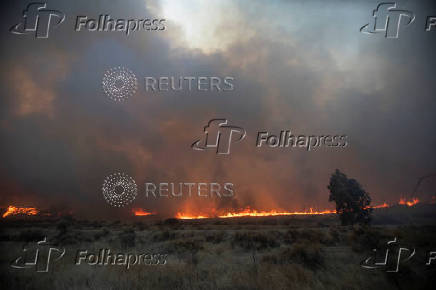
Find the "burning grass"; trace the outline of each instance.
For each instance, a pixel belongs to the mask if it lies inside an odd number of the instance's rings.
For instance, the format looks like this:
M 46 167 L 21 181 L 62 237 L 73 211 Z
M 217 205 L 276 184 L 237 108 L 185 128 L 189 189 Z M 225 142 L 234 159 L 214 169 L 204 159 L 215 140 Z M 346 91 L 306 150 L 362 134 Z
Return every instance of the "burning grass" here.
M 33 207 L 18 207 L 11 205 L 10 205 L 3 214 L 2 217 L 5 218 L 9 216 L 18 215 L 28 215 L 32 216 L 33 215 L 37 215 L 39 212 L 40 211 Z
M 185 212 L 180 211 L 175 214 L 175 219 L 188 220 L 192 220 L 214 218 L 226 219 L 230 218 L 251 217 L 263 217 L 286 216 L 298 216 L 327 215 L 335 214 L 337 210 L 327 209 L 317 210 L 313 208 L 309 208 L 309 210 L 297 211 L 289 211 L 276 209 L 266 210 L 260 210 L 246 207 L 236 210 L 222 210 L 219 212 L 213 209 L 214 214 Z M 34 207 L 22 207 L 11 205 L 9 205 L 1 216 L 4 218 L 15 216 L 61 216 L 64 214 L 56 213 L 51 213 L 47 210 L 41 210 Z M 387 208 L 394 206 L 397 204 L 412 207 L 420 203 L 419 198 L 412 198 L 408 200 L 405 198 L 401 198 L 398 202 L 391 205 L 385 202 L 370 207 L 374 209 Z M 138 217 L 157 216 L 158 212 L 148 211 L 141 208 L 132 208 L 132 215 Z
M 317 210 L 313 208 L 309 208 L 309 210 L 297 211 L 275 210 L 258 210 L 247 207 L 237 210 L 222 211 L 219 213 L 210 214 L 202 213 L 178 212 L 176 215 L 176 219 L 184 219 L 188 220 L 193 219 L 221 218 L 253 217 L 259 217 L 282 216 L 297 216 L 328 215 L 335 214 L 337 210 L 329 209 Z M 400 205 L 405 205 L 411 207 L 416 205 L 420 202 L 418 198 L 412 198 L 411 200 L 407 200 L 402 197 L 398 203 Z M 383 203 L 374 205 L 369 207 L 375 209 L 388 208 L 396 205 L 396 203 L 390 205 L 384 201 Z

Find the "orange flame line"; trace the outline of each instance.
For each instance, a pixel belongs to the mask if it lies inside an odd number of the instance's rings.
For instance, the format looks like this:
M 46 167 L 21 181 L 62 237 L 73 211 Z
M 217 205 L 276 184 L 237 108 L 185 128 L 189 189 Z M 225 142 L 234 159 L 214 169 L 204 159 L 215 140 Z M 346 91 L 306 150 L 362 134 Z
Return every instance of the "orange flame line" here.
M 2 216 L 4 218 L 10 215 L 24 214 L 27 215 L 37 215 L 39 212 L 40 211 L 33 207 L 17 207 L 10 205 Z
M 199 219 L 210 218 L 209 216 L 199 215 L 192 215 L 184 214 L 180 212 L 179 212 L 176 214 L 176 218 L 179 219 Z
M 176 218 L 181 219 L 194 219 L 217 218 L 221 218 L 244 217 L 252 217 L 275 216 L 279 216 L 302 215 L 318 215 L 335 214 L 337 210 L 327 210 L 317 211 L 312 208 L 308 211 L 295 211 L 291 212 L 271 210 L 272 211 L 261 211 L 253 210 L 249 208 L 246 208 L 236 212 L 230 212 L 220 215 L 196 215 L 185 213 L 179 212 L 176 214 Z M 402 198 L 399 202 L 399 204 L 404 204 L 410 206 L 416 205 L 420 201 L 416 198 L 414 198 L 410 201 L 406 201 Z M 370 208 L 376 209 L 381 208 L 387 208 L 391 206 L 385 202 L 384 203 L 367 207 Z
M 385 202 L 382 204 L 369 207 L 371 208 L 375 208 L 373 209 L 378 208 L 386 208 L 390 206 Z
M 289 212 L 284 212 L 272 210 L 273 211 L 261 211 L 246 209 L 240 212 L 232 213 L 226 213 L 228 214 L 217 216 L 220 218 L 242 217 L 247 216 L 276 216 L 297 215 L 319 215 L 336 213 L 336 211 L 334 210 L 314 211 L 311 207 L 309 211 L 305 211 L 297 212 L 299 211 Z
M 418 198 L 412 198 L 414 199 L 407 201 L 405 198 L 401 198 L 399 202 L 397 202 L 401 205 L 406 205 L 410 207 L 415 205 L 420 202 Z
M 156 213 L 152 212 L 144 211 L 144 210 L 139 208 L 136 208 L 132 209 L 132 211 L 133 212 L 135 216 L 146 216 L 153 215 Z

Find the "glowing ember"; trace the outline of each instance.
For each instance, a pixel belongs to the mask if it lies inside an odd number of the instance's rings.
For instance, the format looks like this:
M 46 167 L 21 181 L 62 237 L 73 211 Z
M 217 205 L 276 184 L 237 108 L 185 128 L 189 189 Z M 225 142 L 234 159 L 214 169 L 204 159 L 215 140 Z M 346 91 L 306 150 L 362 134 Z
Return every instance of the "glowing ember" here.
M 149 212 L 142 210 L 144 209 L 137 208 L 136 208 L 132 209 L 132 210 L 135 216 L 145 216 L 154 215 L 154 213 L 153 212 Z
M 401 198 L 399 202 L 400 205 L 406 205 L 410 207 L 415 205 L 420 202 L 418 198 L 413 198 L 413 199 L 408 201 L 404 198 Z
M 11 215 L 16 215 L 20 214 L 25 215 L 37 215 L 39 212 L 40 211 L 33 207 L 16 207 L 11 205 L 11 206 L 8 207 L 6 211 L 2 216 L 4 218 Z

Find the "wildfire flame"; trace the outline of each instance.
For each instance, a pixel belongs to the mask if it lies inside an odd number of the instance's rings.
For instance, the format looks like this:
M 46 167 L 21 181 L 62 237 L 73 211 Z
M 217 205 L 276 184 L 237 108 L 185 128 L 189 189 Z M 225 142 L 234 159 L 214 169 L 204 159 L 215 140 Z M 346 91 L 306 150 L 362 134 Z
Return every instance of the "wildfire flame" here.
M 142 209 L 139 208 L 135 208 L 132 210 L 135 216 L 146 216 L 153 215 L 156 213 L 146 211 Z
M 4 218 L 11 215 L 16 215 L 20 214 L 27 215 L 37 215 L 39 212 L 40 211 L 33 207 L 18 207 L 10 205 L 2 216 Z
M 255 217 L 278 216 L 303 215 L 318 215 L 335 214 L 337 210 L 330 210 L 328 209 L 319 211 L 312 208 L 309 209 L 309 211 L 291 211 L 293 212 L 272 210 L 268 211 L 259 211 L 248 207 L 235 212 L 228 212 L 223 214 L 213 215 L 204 215 L 206 214 L 198 215 L 192 214 L 179 212 L 175 215 L 177 219 L 194 219 L 217 218 L 221 218 L 244 217 Z M 397 203 L 401 205 L 406 205 L 410 207 L 415 205 L 420 202 L 418 198 L 414 198 L 410 201 L 407 201 L 403 198 Z M 384 203 L 368 207 L 374 209 L 383 208 L 387 208 L 391 206 L 385 202 Z
M 194 219 L 217 218 L 249 217 L 285 216 L 296 215 L 323 215 L 336 213 L 336 210 L 331 210 L 327 209 L 318 211 L 311 208 L 307 211 L 287 211 L 277 210 L 261 211 L 249 207 L 235 211 L 231 211 L 218 214 L 214 212 L 213 214 L 196 214 L 181 212 L 177 212 L 175 217 L 178 219 Z M 10 205 L 2 216 L 3 218 L 14 215 L 26 215 L 31 216 L 40 214 L 40 211 L 34 207 L 19 207 Z M 400 205 L 405 205 L 409 207 L 414 206 L 420 202 L 419 198 L 413 198 L 410 200 L 406 200 L 405 198 L 401 198 L 398 203 Z M 135 208 L 131 210 L 135 216 L 146 216 L 155 215 L 155 212 L 146 211 L 140 208 Z M 379 208 L 387 208 L 391 206 L 385 202 L 378 205 L 370 206 L 370 208 L 378 209 Z M 436 197 L 432 197 L 432 201 L 436 201 Z
M 176 218 L 179 219 L 198 219 L 211 218 L 210 216 L 198 215 L 193 215 L 185 214 L 183 213 L 179 212 L 176 214 Z
M 336 211 L 334 210 L 314 211 L 311 207 L 309 211 L 300 211 L 302 212 L 293 211 L 295 212 L 277 211 L 273 210 L 269 211 L 261 211 L 253 210 L 249 208 L 247 208 L 239 212 L 231 212 L 224 215 L 217 216 L 220 218 L 242 217 L 247 216 L 275 216 L 296 215 L 319 215 L 336 213 Z
M 414 199 L 407 201 L 405 198 L 401 198 L 399 202 L 397 202 L 401 205 L 406 205 L 410 207 L 415 205 L 420 202 L 418 198 L 412 198 Z
M 184 213 L 179 212 L 176 214 L 176 218 L 181 219 L 194 219 L 215 218 L 213 217 L 220 218 L 245 217 L 256 217 L 275 216 L 298 215 L 315 215 L 332 214 L 337 212 L 335 210 L 331 210 L 317 211 L 312 209 L 311 207 L 309 211 L 302 211 L 300 212 L 296 211 L 292 212 L 271 210 L 269 211 L 259 211 L 248 207 L 236 212 L 229 212 L 224 214 L 218 215 L 195 215 Z
M 378 208 L 386 208 L 390 206 L 385 202 L 382 204 L 369 207 L 371 208 L 375 208 L 373 209 Z

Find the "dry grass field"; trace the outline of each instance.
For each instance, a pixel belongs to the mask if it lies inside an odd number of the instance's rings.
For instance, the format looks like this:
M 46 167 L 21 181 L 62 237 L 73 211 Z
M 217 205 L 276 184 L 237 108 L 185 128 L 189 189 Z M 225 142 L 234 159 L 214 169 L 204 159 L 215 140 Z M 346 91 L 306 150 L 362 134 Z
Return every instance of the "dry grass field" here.
M 436 265 L 425 266 L 430 250 L 436 251 L 436 241 L 435 206 L 428 206 L 412 209 L 399 207 L 374 212 L 374 223 L 371 227 L 353 226 L 340 226 L 336 215 L 190 220 L 180 220 L 172 219 L 160 220 L 149 218 L 130 222 L 76 220 L 70 217 L 54 220 L 10 219 L 1 221 L 0 247 L 1 251 L 0 262 L 1 268 L 0 277 L 1 289 L 386 289 L 431 289 L 436 281 Z M 121 265 L 102 265 L 74 264 L 79 250 L 98 253 L 99 249 L 109 249 L 115 253 L 159 253 L 168 255 L 164 265 L 133 265 L 128 269 Z M 15 269 L 10 266 L 12 261 L 22 254 L 23 247 L 32 247 L 45 236 L 53 247 L 66 249 L 65 257 L 57 261 L 52 262 L 47 273 L 40 273 L 32 269 Z M 391 273 L 383 269 L 365 269 L 359 264 L 370 255 L 375 247 L 383 254 L 387 242 L 396 237 L 400 246 L 417 249 L 414 258 L 400 264 L 399 271 Z

